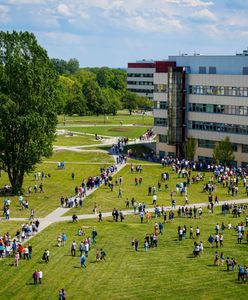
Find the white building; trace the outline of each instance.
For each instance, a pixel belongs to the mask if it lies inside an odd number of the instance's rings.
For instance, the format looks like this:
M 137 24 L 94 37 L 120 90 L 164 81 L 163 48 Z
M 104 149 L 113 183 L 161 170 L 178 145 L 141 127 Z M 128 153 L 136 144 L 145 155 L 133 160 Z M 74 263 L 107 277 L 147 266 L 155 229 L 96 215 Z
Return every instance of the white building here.
M 154 132 L 158 135 L 157 146 L 157 152 L 160 156 L 169 155 L 183 156 L 182 146 L 189 135 L 197 140 L 197 147 L 195 159 L 204 160 L 211 159 L 213 150 L 216 143 L 228 136 L 232 143 L 236 161 L 238 165 L 248 165 L 248 61 L 247 50 L 244 53 L 231 56 L 215 56 L 193 55 L 169 56 L 168 60 L 159 62 L 155 62 L 154 81 L 154 92 L 153 96 L 154 106 Z

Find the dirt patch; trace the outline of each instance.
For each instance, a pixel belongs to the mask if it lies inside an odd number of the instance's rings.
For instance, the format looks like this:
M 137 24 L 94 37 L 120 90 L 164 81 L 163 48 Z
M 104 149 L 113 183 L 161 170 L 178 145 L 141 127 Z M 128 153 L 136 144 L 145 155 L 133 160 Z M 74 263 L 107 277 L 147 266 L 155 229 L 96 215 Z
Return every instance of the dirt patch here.
M 116 128 L 112 128 L 107 131 L 118 132 L 127 132 L 130 130 L 128 128 L 122 127 L 114 127 Z

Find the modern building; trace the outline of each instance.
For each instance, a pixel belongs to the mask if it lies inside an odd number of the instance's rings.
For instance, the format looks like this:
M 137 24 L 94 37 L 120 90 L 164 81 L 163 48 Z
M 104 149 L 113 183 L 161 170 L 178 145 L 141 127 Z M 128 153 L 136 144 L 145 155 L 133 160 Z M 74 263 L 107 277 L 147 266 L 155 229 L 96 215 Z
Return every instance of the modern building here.
M 177 56 L 169 56 L 168 60 L 154 62 L 155 68 L 153 76 L 154 91 L 153 95 L 154 107 L 154 131 L 157 135 L 157 154 L 161 157 L 165 155 L 183 156 L 183 144 L 189 136 L 197 140 L 197 147 L 195 159 L 204 160 L 210 160 L 216 143 L 228 136 L 232 144 L 237 165 L 248 165 L 248 51 L 242 53 L 231 56 L 220 56 L 190 55 L 185 54 Z
M 155 69 L 155 66 L 154 61 L 140 60 L 142 61 L 137 61 L 134 63 L 128 63 L 127 74 L 127 90 L 135 93 L 141 96 L 147 97 L 149 99 L 153 99 L 153 77 Z

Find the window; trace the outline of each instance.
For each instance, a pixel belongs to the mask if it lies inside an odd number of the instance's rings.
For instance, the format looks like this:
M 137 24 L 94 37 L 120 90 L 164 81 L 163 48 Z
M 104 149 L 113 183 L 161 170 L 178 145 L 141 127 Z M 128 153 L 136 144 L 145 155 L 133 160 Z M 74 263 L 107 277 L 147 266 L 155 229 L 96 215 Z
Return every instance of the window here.
M 161 143 L 167 143 L 167 135 L 160 135 L 159 133 L 158 137 L 158 141 Z
M 244 153 L 248 153 L 248 145 L 244 145 L 243 143 L 242 148 L 242 152 Z
M 205 140 L 199 139 L 198 142 L 198 147 L 205 148 L 214 149 L 216 143 L 213 141 L 209 140 Z
M 154 101 L 154 109 L 167 109 L 167 102 L 165 101 Z
M 209 69 L 209 74 L 216 74 L 216 67 L 212 66 L 210 66 Z
M 212 122 L 191 121 L 190 121 L 188 123 L 188 127 L 189 129 L 193 129 L 207 131 L 215 131 L 220 132 L 233 134 L 237 134 L 248 135 L 248 126 L 231 124 L 218 123 Z
M 157 126 L 167 126 L 167 119 L 163 118 L 154 118 L 154 125 Z
M 235 143 L 233 143 L 232 146 L 232 150 L 235 152 L 239 151 L 238 150 L 238 145 Z
M 206 74 L 206 67 L 200 66 L 199 69 L 199 74 Z
M 248 67 L 243 67 L 243 75 L 248 75 Z
M 246 87 L 242 87 L 214 86 L 196 85 L 192 85 L 190 86 L 189 87 L 189 94 L 208 95 L 231 96 L 240 97 L 248 97 L 248 88 Z

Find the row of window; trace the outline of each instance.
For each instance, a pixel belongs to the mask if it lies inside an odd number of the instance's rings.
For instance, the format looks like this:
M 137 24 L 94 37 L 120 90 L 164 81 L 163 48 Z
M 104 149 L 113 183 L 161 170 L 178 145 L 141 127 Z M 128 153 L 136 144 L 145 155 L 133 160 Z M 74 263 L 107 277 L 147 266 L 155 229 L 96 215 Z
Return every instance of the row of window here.
M 198 142 L 198 147 L 202 148 L 206 148 L 213 149 L 215 148 L 216 142 L 211 140 L 209 140 L 199 139 Z M 232 143 L 232 150 L 235 152 L 239 151 L 238 150 L 238 144 L 234 143 Z
M 167 102 L 165 101 L 154 101 L 154 109 L 167 109 Z
M 207 72 L 207 67 L 203 66 L 199 66 L 199 74 L 206 74 Z M 216 67 L 212 66 L 211 65 L 208 69 L 209 72 L 207 73 L 211 74 L 215 74 L 217 73 L 216 71 Z
M 190 129 L 194 129 L 208 131 L 212 131 L 229 133 L 238 134 L 248 135 L 248 126 L 238 125 L 231 124 L 215 123 L 211 122 L 193 121 L 189 121 L 188 124 L 188 128 Z
M 167 84 L 154 84 L 154 92 L 160 93 L 164 93 L 168 91 L 168 87 Z
M 139 77 L 152 78 L 153 76 L 153 74 L 149 73 L 144 74 L 140 73 L 129 73 L 128 72 L 127 77 Z
M 148 95 L 149 94 L 153 94 L 153 90 L 147 89 L 127 89 L 131 92 L 138 93 L 144 93 Z
M 153 83 L 154 82 L 140 81 L 127 81 L 127 84 L 134 85 L 151 85 L 152 87 Z
M 154 126 L 167 126 L 167 119 L 165 118 L 154 118 Z
M 189 88 L 189 94 L 206 95 L 211 95 L 228 96 L 247 97 L 248 97 L 248 87 L 238 87 L 218 86 L 214 86 L 196 85 L 190 85 Z
M 216 67 L 214 66 L 209 66 L 208 69 L 208 73 L 211 74 L 216 74 L 217 72 Z M 199 74 L 206 74 L 207 72 L 207 67 L 205 66 L 199 66 Z M 243 75 L 248 75 L 248 67 L 243 67 Z
M 196 112 L 219 113 L 222 114 L 243 115 L 248 115 L 248 106 L 243 106 L 227 105 L 209 104 L 193 103 L 189 103 L 188 108 L 189 111 Z

